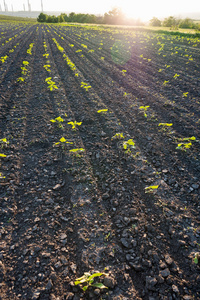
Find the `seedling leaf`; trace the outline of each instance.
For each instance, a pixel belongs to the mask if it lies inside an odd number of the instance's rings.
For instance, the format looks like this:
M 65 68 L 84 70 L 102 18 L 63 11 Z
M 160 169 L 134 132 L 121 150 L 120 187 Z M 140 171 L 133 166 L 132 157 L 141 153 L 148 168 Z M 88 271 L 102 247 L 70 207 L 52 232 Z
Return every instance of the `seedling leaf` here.
M 102 110 L 98 110 L 97 113 L 104 113 L 108 111 L 108 109 L 100 109 Z
M 195 264 L 198 264 L 198 260 L 197 256 L 195 256 L 194 261 Z
M 105 284 L 100 283 L 96 283 L 91 285 L 100 289 L 107 288 L 107 289 L 109 288 L 104 285 Z

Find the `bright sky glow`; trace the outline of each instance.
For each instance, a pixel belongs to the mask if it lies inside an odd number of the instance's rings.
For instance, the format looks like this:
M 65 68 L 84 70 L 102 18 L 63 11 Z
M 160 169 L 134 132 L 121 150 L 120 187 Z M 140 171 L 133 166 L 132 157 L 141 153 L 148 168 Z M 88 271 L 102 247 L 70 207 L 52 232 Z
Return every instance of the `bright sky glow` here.
M 147 20 L 155 16 L 159 18 L 168 16 L 173 15 L 178 15 L 183 13 L 200 12 L 200 0 L 192 0 L 188 1 L 178 0 L 170 0 L 166 1 L 156 0 L 103 0 L 99 1 L 89 0 L 75 0 L 71 1 L 63 0 L 43 0 L 44 11 L 51 11 L 76 12 L 89 13 L 100 14 L 102 15 L 110 10 L 116 6 L 121 7 L 124 12 L 128 17 L 139 18 L 142 20 Z M 23 5 L 24 3 L 27 11 L 28 9 L 28 0 L 5 0 L 8 7 L 9 11 L 12 11 L 12 6 L 14 11 L 24 10 Z M 41 11 L 41 0 L 29 0 L 31 7 L 31 11 Z M 4 5 L 4 0 L 0 0 L 0 4 L 3 11 L 5 10 Z

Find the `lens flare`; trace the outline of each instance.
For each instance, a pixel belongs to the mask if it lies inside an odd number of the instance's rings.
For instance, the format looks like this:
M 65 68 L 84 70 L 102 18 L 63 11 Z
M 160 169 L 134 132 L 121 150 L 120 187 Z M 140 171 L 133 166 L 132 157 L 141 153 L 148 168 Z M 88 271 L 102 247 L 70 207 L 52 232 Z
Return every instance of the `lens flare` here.
M 131 48 L 130 44 L 126 41 L 122 40 L 116 40 L 111 50 L 111 54 L 113 62 L 119 65 L 123 65 L 128 62 L 129 59 L 130 61 L 131 55 Z

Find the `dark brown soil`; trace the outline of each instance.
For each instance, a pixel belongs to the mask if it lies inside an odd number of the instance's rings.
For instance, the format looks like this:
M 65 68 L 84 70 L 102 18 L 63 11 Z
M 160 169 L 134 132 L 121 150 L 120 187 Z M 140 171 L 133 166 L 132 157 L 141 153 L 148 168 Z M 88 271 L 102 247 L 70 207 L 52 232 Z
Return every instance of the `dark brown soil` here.
M 142 299 L 147 300 L 200 299 L 200 146 L 200 39 L 193 37 L 184 37 L 143 31 L 71 26 L 25 25 L 1 24 L 0 53 L 0 153 L 7 157 L 0 157 L 0 212 L 0 299 L 75 299 Z M 80 286 L 73 283 L 85 273 L 101 272 L 106 274 L 94 280 L 103 283 L 108 288 L 89 287 L 85 293 Z M 48 89 L 47 77 L 54 81 L 54 90 Z M 60 123 L 49 121 L 60 116 L 64 120 Z M 83 122 L 73 130 L 70 122 Z M 63 136 L 69 143 L 58 143 Z M 124 142 L 131 140 L 135 143 L 133 147 Z M 20 69 L 26 65 L 27 70 L 24 75 Z M 73 149 L 82 149 L 85 151 L 69 152 Z M 33 43 L 32 54 L 27 51 Z M 157 188 L 149 190 L 150 185 Z M 20 83 L 20 76 L 25 80 Z

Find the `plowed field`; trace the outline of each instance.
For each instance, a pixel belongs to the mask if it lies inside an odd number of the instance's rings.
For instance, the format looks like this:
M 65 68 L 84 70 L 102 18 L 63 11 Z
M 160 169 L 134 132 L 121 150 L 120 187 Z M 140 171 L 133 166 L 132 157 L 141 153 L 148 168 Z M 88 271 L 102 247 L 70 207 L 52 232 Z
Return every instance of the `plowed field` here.
M 194 36 L 181 36 L 138 30 L 81 26 L 63 26 L 2 24 L 0 39 L 0 232 L 0 299 L 116 299 L 170 300 L 175 299 L 200 299 L 200 103 L 200 39 Z M 93 274 L 99 272 L 105 273 L 95 279 L 84 292 L 84 284 L 75 285 L 75 280 L 85 273 Z

